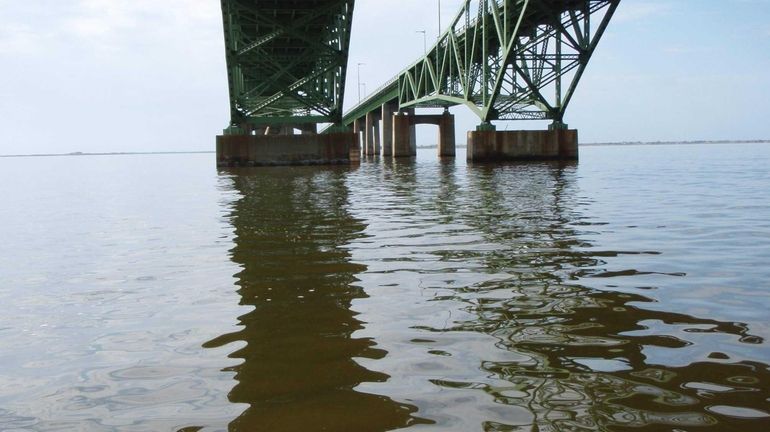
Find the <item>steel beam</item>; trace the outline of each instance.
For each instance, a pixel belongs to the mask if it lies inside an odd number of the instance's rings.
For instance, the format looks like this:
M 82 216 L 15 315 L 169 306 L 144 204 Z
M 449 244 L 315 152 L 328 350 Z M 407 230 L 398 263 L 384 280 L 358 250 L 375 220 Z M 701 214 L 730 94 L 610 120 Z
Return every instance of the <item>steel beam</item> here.
M 253 127 L 305 123 L 342 123 L 342 110 L 354 0 L 221 0 L 223 18 L 231 112 L 231 121 L 226 133 L 240 133 Z
M 563 127 L 564 115 L 587 65 L 621 0 L 466 0 L 438 41 L 426 54 L 345 115 L 345 124 L 389 100 L 398 99 L 399 108 L 467 106 L 486 124 L 493 120 L 553 120 L 555 128 Z

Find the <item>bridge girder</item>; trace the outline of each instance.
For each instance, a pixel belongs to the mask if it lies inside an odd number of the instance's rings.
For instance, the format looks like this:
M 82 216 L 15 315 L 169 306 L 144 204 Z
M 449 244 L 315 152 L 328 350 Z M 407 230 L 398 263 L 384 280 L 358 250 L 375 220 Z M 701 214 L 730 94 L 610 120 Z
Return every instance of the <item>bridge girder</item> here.
M 430 52 L 398 75 L 398 98 L 401 106 L 443 107 L 466 104 L 485 124 L 492 120 L 552 119 L 556 125 L 561 125 L 566 110 L 587 65 L 621 0 L 466 0 L 464 5 Z
M 221 0 L 223 17 L 231 112 L 231 122 L 226 133 L 240 133 L 245 128 L 308 123 L 341 123 L 342 110 L 354 0 Z

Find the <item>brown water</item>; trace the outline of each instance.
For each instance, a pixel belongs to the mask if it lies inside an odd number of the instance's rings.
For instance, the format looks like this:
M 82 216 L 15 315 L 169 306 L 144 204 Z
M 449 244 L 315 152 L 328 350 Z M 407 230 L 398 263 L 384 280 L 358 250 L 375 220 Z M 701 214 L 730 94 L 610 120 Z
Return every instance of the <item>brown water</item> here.
M 413 162 L 368 161 L 358 168 L 270 168 L 216 172 L 211 155 L 0 159 L 0 427 L 0 431 L 383 431 L 397 429 L 459 431 L 770 431 L 770 182 L 770 147 L 759 145 L 584 147 L 581 163 L 468 166 L 461 160 L 442 164 L 427 152 Z

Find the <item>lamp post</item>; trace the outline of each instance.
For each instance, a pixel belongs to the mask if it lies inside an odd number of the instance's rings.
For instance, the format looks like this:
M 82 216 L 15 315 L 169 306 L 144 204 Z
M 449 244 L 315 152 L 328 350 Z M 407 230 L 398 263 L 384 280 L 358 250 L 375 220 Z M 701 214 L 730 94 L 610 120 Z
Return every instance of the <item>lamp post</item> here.
M 442 31 L 441 12 L 441 0 L 438 0 L 438 38 L 442 37 L 441 36 Z
M 360 73 L 360 69 L 362 65 L 365 65 L 365 63 L 359 63 L 361 62 L 357 63 L 357 74 L 358 94 L 358 98 L 359 104 L 361 101 L 361 84 Z
M 424 45 L 424 54 L 427 54 L 427 41 L 426 30 L 419 30 L 415 32 L 418 33 L 422 33 L 423 37 Z

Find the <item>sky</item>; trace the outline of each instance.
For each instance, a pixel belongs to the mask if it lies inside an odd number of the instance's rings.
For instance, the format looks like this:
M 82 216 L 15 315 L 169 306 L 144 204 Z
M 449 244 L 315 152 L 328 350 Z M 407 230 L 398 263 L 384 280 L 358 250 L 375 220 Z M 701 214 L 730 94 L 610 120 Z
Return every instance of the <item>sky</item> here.
M 0 154 L 214 150 L 214 137 L 227 125 L 229 112 L 220 5 L 216 0 L 0 0 Z M 624 0 L 586 71 L 564 121 L 580 131 L 581 142 L 650 141 L 742 139 L 770 139 L 770 110 L 767 105 L 770 94 L 770 0 Z M 369 93 L 423 54 L 423 31 L 434 41 L 438 33 L 438 0 L 357 0 L 355 9 L 347 90 L 347 106 L 357 101 L 357 63 Z M 465 107 L 456 107 L 458 141 L 462 144 L 466 132 L 479 122 Z M 534 129 L 547 127 L 547 122 L 501 122 L 498 129 Z M 463 0 L 441 0 L 444 25 L 456 12 Z M 420 126 L 420 145 L 435 143 L 435 130 Z

